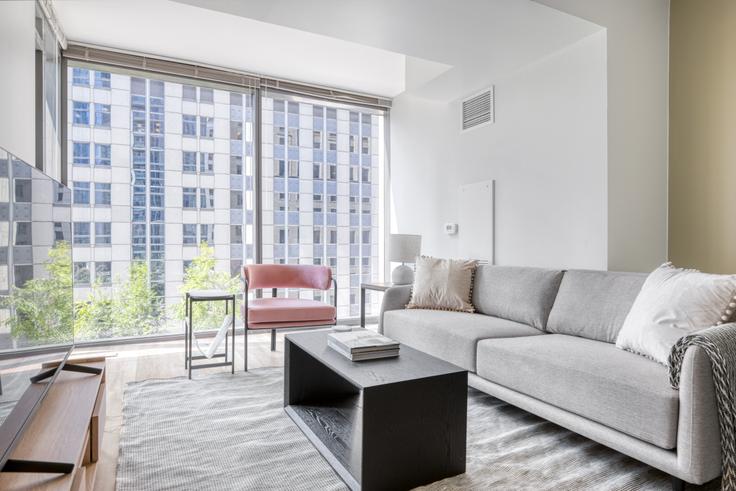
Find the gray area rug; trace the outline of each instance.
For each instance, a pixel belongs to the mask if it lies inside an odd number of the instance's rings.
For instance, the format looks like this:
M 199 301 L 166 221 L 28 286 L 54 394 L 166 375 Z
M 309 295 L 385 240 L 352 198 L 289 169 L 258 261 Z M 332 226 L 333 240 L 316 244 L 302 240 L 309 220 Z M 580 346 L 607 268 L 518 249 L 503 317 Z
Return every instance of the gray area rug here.
M 283 369 L 268 368 L 234 374 L 220 374 L 195 380 L 179 379 L 150 380 L 128 384 L 125 392 L 117 476 L 117 490 L 226 490 L 230 489 L 279 490 L 342 490 L 347 488 L 283 410 Z M 668 476 L 652 468 L 473 389 L 469 389 L 467 472 L 422 488 L 428 490 L 473 489 L 548 489 L 665 490 L 670 488 Z M 718 489 L 716 482 L 709 488 Z

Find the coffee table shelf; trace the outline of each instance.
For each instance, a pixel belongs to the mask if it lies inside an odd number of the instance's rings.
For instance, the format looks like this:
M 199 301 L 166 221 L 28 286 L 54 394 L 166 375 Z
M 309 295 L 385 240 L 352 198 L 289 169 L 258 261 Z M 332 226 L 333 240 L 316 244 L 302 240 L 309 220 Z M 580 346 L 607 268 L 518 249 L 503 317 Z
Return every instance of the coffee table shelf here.
M 401 346 L 401 354 L 398 358 L 353 362 L 326 346 L 328 331 L 287 334 L 285 345 L 284 407 L 286 412 L 352 490 L 408 489 L 465 472 L 467 411 L 467 372 L 461 368 L 405 346 Z

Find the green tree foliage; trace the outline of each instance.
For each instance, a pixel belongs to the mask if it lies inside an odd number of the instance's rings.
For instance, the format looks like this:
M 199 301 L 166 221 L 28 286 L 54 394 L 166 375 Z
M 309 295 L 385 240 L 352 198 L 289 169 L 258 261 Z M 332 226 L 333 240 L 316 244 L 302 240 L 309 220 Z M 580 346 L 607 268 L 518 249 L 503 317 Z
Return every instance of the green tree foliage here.
M 124 283 L 117 279 L 113 283 L 112 294 L 107 293 L 99 284 L 95 285 L 86 301 L 79 301 L 76 305 L 76 330 L 79 338 L 87 339 L 150 335 L 160 331 L 163 324 L 161 313 L 161 300 L 149 286 L 147 265 L 143 262 L 133 262 L 128 277 Z
M 15 338 L 22 338 L 29 341 L 49 343 L 68 343 L 74 341 L 73 318 L 72 260 L 70 244 L 60 240 L 49 252 L 49 260 L 45 263 L 47 276 L 29 279 L 21 288 L 12 287 L 9 295 L 3 304 L 12 311 L 8 321 L 11 330 L 11 335 Z
M 174 317 L 181 320 L 185 318 L 185 293 L 192 290 L 216 289 L 234 293 L 239 292 L 242 287 L 238 276 L 232 277 L 225 271 L 215 271 L 214 249 L 205 242 L 201 242 L 199 249 L 199 254 L 191 263 L 185 272 L 184 282 L 180 290 L 182 294 L 182 301 L 174 310 Z M 209 329 L 218 328 L 225 314 L 225 307 L 224 302 L 199 302 L 194 304 L 193 314 L 193 322 L 195 329 Z M 240 312 L 240 307 L 236 301 L 236 310 Z

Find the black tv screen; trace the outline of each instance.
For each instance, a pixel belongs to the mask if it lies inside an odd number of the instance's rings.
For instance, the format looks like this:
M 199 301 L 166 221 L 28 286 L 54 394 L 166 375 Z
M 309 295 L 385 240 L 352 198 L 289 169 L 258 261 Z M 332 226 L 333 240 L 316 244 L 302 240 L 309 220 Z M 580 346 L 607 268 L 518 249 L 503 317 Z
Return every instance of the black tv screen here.
M 72 252 L 71 190 L 37 169 L 0 148 L 0 465 L 4 462 L 24 425 L 28 423 L 54 377 L 34 384 L 29 378 L 38 373 L 43 363 L 65 359 L 73 347 L 74 331 Z

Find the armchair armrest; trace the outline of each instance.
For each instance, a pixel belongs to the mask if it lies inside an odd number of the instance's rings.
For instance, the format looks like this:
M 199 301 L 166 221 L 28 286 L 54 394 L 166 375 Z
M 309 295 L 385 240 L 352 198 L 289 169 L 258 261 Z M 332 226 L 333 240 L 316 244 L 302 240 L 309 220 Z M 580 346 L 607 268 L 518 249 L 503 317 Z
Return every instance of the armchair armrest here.
M 383 296 L 379 318 L 378 332 L 383 335 L 383 314 L 387 311 L 404 309 L 409 302 L 411 298 L 412 285 L 400 285 L 398 286 L 394 286 L 386 290 Z

